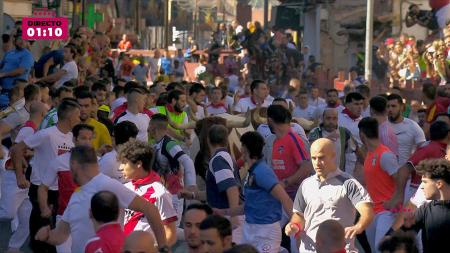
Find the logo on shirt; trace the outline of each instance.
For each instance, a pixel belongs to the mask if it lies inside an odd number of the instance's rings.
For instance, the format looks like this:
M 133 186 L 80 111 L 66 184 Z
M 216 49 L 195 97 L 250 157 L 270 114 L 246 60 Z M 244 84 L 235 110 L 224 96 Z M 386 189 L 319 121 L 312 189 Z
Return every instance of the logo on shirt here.
M 379 155 L 374 155 L 374 157 L 372 159 L 372 166 L 376 166 L 377 156 Z
M 72 147 L 68 145 L 65 143 L 61 144 L 63 145 L 58 145 L 57 150 L 57 152 L 58 156 L 63 154 L 71 150 Z
M 284 146 L 282 145 L 280 145 L 277 150 L 278 152 L 278 153 L 282 154 L 284 151 Z
M 254 175 L 250 175 L 250 172 L 247 176 L 247 182 L 246 182 L 249 187 L 252 187 L 254 184 Z

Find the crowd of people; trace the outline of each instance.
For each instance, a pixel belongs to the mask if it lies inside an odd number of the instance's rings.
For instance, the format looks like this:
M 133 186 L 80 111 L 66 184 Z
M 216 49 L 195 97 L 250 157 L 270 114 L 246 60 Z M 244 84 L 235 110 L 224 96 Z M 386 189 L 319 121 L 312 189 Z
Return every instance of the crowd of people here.
M 289 35 L 280 30 L 268 38 L 258 23 L 249 23 L 245 29 L 235 22 L 229 26 L 220 25 L 212 40 L 217 46 L 243 51 L 243 58 L 231 56 L 225 59 L 226 73 L 217 72 L 218 59 L 209 48 L 209 57 L 200 56 L 195 80 L 184 80 L 185 75 L 176 70 L 187 61 L 196 61 L 194 52 L 199 48 L 192 39 L 190 51 L 164 52 L 160 58 L 158 49 L 152 58 L 140 57 L 136 65 L 125 52 L 111 51 L 109 37 L 84 27 L 78 28 L 63 48 L 45 52 L 36 60 L 28 50 L 29 42 L 22 39 L 20 30 L 2 36 L 4 57 L 0 65 L 2 116 L 0 123 L 1 151 L 0 229 L 8 231 L 0 233 L 9 253 L 30 249 L 34 252 L 149 252 L 229 253 L 234 252 L 384 252 L 443 252 L 450 227 L 450 87 L 448 69 L 449 37 L 435 41 L 422 52 L 411 37 L 387 40 L 388 51 L 378 54 L 390 65 L 388 78 L 394 82 L 388 92 L 378 94 L 356 76 L 342 92 L 332 88 L 323 91 L 316 85 L 312 74 L 319 65 L 307 51 L 308 47 L 298 50 Z M 421 85 L 422 101 L 407 99 L 397 81 L 414 79 L 418 68 L 413 62 L 424 52 L 429 79 Z M 125 35 L 119 49 L 126 50 L 131 47 Z
M 450 73 L 448 48 L 450 44 L 450 23 L 443 31 L 444 36 L 441 38 L 430 39 L 426 41 L 422 40 L 416 40 L 415 36 L 410 36 L 403 34 L 396 40 L 393 38 L 387 38 L 384 43 L 380 44 L 376 54 L 377 71 L 375 73 L 382 79 L 387 75 L 390 86 L 401 86 L 405 87 L 407 82 L 420 82 L 424 80 L 430 80 L 444 85 L 450 77 Z

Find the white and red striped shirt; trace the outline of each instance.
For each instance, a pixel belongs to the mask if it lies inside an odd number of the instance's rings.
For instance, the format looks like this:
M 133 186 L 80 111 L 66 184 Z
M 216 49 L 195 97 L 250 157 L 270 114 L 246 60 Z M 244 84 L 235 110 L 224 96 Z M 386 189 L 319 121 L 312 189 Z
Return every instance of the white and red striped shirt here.
M 177 221 L 177 215 L 172 203 L 172 196 L 160 181 L 160 178 L 156 172 L 151 171 L 146 177 L 138 180 L 133 180 L 125 184 L 126 187 L 156 206 L 159 211 L 161 219 L 164 225 Z M 124 231 L 127 236 L 134 231 L 148 231 L 153 232 L 146 218 L 143 213 L 134 211 L 126 208 L 125 215 Z

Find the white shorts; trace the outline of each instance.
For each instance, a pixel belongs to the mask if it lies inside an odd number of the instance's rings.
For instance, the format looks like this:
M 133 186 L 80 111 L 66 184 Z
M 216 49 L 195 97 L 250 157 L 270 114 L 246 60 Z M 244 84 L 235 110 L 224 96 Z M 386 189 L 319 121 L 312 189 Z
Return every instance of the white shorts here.
M 245 221 L 245 216 L 241 215 L 243 216 L 237 216 L 237 218 L 239 222 L 239 226 L 235 228 L 233 228 L 232 233 L 232 242 L 236 244 L 242 244 L 243 238 L 243 225 Z M 224 216 L 226 217 L 231 223 L 231 219 L 229 216 Z
M 261 253 L 278 253 L 280 250 L 281 239 L 282 237 L 279 221 L 271 224 L 250 224 L 244 221 L 243 226 L 243 243 L 251 244 L 253 246 Z

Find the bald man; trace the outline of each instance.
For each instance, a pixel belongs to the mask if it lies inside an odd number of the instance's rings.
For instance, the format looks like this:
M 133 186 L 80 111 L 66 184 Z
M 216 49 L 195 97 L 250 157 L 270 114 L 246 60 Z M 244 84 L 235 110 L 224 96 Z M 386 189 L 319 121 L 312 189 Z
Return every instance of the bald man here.
M 321 224 L 319 226 L 316 237 L 316 247 L 317 253 L 341 252 L 345 252 L 345 231 L 341 224 L 338 221 L 329 219 L 325 221 Z
M 313 143 L 311 147 L 311 160 L 316 174 L 305 179 L 300 186 L 294 201 L 293 214 L 290 222 L 285 229 L 285 233 L 289 236 L 294 235 L 301 240 L 300 252 L 316 252 L 316 235 L 320 224 L 328 219 L 338 220 L 341 225 L 345 228 L 346 248 L 347 251 L 356 250 L 354 243 L 354 237 L 364 231 L 367 226 L 372 222 L 374 215 L 373 213 L 372 202 L 367 192 L 358 181 L 348 174 L 338 169 L 335 161 L 336 157 L 335 147 L 333 142 L 326 138 L 320 138 Z M 361 215 L 359 220 L 355 225 L 356 209 Z
M 143 231 L 133 231 L 126 239 L 125 244 L 123 249 L 123 253 L 156 253 L 157 251 L 156 247 L 155 246 L 155 241 L 151 234 L 147 232 Z

